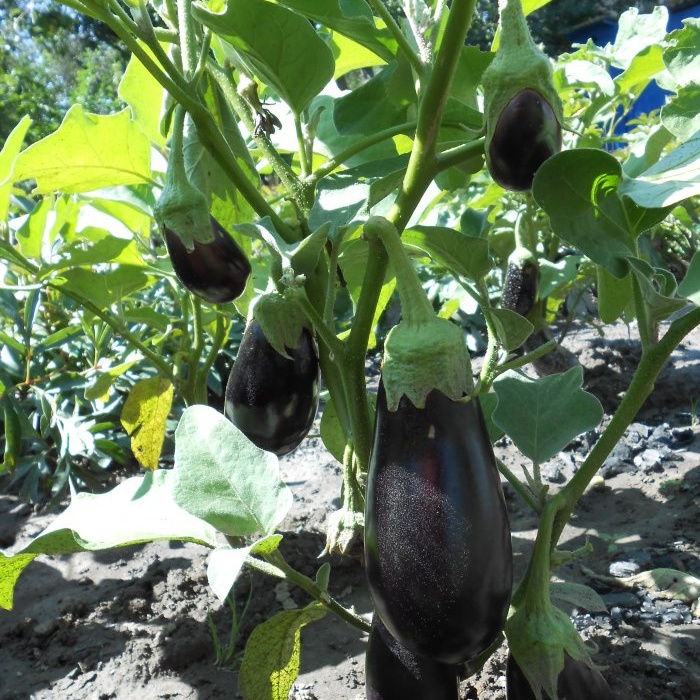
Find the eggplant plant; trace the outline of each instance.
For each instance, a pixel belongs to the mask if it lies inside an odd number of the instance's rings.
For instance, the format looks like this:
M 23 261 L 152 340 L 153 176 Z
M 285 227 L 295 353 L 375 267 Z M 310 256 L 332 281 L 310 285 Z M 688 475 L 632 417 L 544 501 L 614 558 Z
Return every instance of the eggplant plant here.
M 91 115 L 74 105 L 55 134 L 23 148 L 26 121 L 16 127 L 0 155 L 0 248 L 4 275 L 29 316 L 39 302 L 68 298 L 82 309 L 86 326 L 99 318 L 126 348 L 121 361 L 144 372 L 123 406 L 121 420 L 145 474 L 128 478 L 105 495 L 78 493 L 52 526 L 22 549 L 0 556 L 0 605 L 9 609 L 16 580 L 35 557 L 163 539 L 192 541 L 211 549 L 208 577 L 215 594 L 225 601 L 243 566 L 289 581 L 310 595 L 309 605 L 272 616 L 250 634 L 237 679 L 246 700 L 285 699 L 299 670 L 300 630 L 331 612 L 370 636 L 367 660 L 368 697 L 456 697 L 457 679 L 480 668 L 506 638 L 511 656 L 508 691 L 513 697 L 560 698 L 570 677 L 600 679 L 596 659 L 550 596 L 551 571 L 577 555 L 557 549 L 562 532 L 585 490 L 642 406 L 670 354 L 700 322 L 700 259 L 691 236 L 681 283 L 642 244 L 672 220 L 692 229 L 700 152 L 692 71 L 700 26 L 695 21 L 667 34 L 662 10 L 628 52 L 633 23 L 627 17 L 623 39 L 606 53 L 584 46 L 556 61 L 540 52 L 529 35 L 526 12 L 541 3 L 500 0 L 501 24 L 490 53 L 464 43 L 475 11 L 475 0 L 405 2 L 400 19 L 380 0 L 329 1 L 59 0 L 108 26 L 133 55 L 118 92 L 128 107 L 113 115 Z M 643 357 L 616 411 L 572 479 L 550 494 L 540 468 L 577 436 L 601 424 L 601 403 L 583 388 L 581 366 L 533 379 L 527 369 L 557 347 L 554 340 L 528 348 L 527 342 L 556 311 L 548 302 L 575 278 L 597 293 L 600 322 L 636 321 Z M 278 458 L 295 449 L 313 429 L 321 389 L 325 400 L 319 435 L 344 470 L 340 506 L 329 518 L 326 554 L 346 554 L 361 542 L 374 609 L 373 625 L 330 594 L 327 563 L 312 578 L 290 567 L 280 550 L 279 528 L 293 497 L 280 475 Z M 623 149 L 607 151 L 619 115 L 656 75 L 672 94 L 660 117 Z M 5 434 L 3 468 L 9 474 L 30 452 L 30 439 L 19 398 L 31 383 L 0 372 Z M 502 483 L 507 481 L 538 519 L 537 539 L 524 577 L 513 586 L 512 546 Z M 146 333 L 157 317 L 139 295 L 165 278 L 185 296 L 178 312 L 188 322 Z M 480 372 L 474 376 L 465 330 L 458 322 L 460 305 L 477 305 L 489 336 Z M 416 274 L 416 261 L 450 276 L 459 292 L 436 309 Z M 218 354 L 235 355 L 223 413 L 206 404 Z M 523 481 L 495 458 L 492 441 L 506 433 L 528 463 Z M 376 408 L 365 373 L 368 352 L 383 354 Z M 26 216 L 16 216 L 18 185 L 32 179 L 37 205 Z M 380 318 L 398 295 L 402 316 L 382 340 L 377 334 Z M 169 418 L 177 419 L 172 469 L 160 457 Z M 182 339 L 171 363 L 158 350 L 174 337 Z M 152 250 L 150 236 L 163 235 L 168 254 Z M 578 263 L 560 270 L 556 255 L 573 255 Z M 354 89 L 339 90 L 339 80 L 352 74 Z M 58 262 L 51 252 L 63 245 L 72 251 Z M 140 318 L 144 333 L 134 333 L 127 321 Z M 614 81 L 606 72 L 611 64 L 624 70 Z M 228 338 L 234 321 L 246 332 Z

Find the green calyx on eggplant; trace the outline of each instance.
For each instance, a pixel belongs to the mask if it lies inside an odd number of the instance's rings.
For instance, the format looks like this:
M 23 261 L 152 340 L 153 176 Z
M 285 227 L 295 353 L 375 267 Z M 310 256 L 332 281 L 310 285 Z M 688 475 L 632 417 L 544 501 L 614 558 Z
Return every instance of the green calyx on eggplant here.
M 541 695 L 543 700 L 613 700 L 613 694 L 608 684 L 600 672 L 583 661 L 578 661 L 565 654 L 564 661 L 564 667 L 558 676 L 557 685 L 557 697 L 553 697 L 546 693 Z M 508 655 L 506 676 L 507 700 L 538 700 L 525 675 L 520 668 L 512 655 Z
M 400 645 L 390 634 L 376 613 L 374 614 L 366 652 L 365 667 L 365 692 L 367 700 L 459 700 L 459 677 L 458 666 L 443 663 L 414 654 Z
M 262 449 L 282 456 L 294 450 L 308 433 L 313 423 L 319 405 L 320 375 L 318 353 L 314 338 L 307 328 L 302 328 L 293 347 L 286 346 L 286 356 L 282 355 L 271 345 L 257 320 L 252 319 L 245 329 L 228 382 L 225 395 L 225 415 L 255 444 Z
M 563 108 L 552 79 L 552 71 L 549 59 L 535 44 L 529 32 L 520 0 L 499 0 L 501 34 L 499 46 L 495 57 L 483 74 L 484 101 L 486 134 L 485 149 L 487 167 L 494 180 L 506 189 L 517 191 L 531 190 L 534 175 L 542 163 L 561 149 L 561 125 L 563 121 Z
M 384 385 L 380 381 L 368 478 L 365 524 L 365 560 L 367 579 L 377 612 L 393 637 L 410 651 L 445 663 L 459 663 L 476 658 L 493 643 L 503 628 L 510 603 L 512 580 L 512 556 L 510 528 L 499 474 L 479 403 L 474 400 L 453 401 L 438 390 L 429 392 L 423 408 L 418 408 L 404 395 L 395 411 L 389 411 Z
M 163 234 L 173 268 L 179 280 L 186 289 L 209 303 L 225 303 L 233 301 L 243 294 L 251 271 L 251 265 L 245 254 L 235 241 L 216 219 L 210 217 L 212 240 L 203 244 L 194 238 L 192 250 L 188 249 L 178 234 L 167 226 L 163 226 Z

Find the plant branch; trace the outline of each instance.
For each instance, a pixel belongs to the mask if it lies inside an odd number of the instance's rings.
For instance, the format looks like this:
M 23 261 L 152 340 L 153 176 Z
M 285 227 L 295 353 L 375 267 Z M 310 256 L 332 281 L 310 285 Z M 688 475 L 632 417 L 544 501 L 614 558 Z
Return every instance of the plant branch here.
M 662 339 L 652 348 L 645 350 L 625 395 L 604 432 L 572 479 L 566 485 L 559 494 L 565 499 L 565 507 L 558 513 L 554 529 L 554 544 L 556 544 L 571 513 L 586 488 L 637 414 L 652 391 L 658 375 L 672 353 L 685 336 L 700 324 L 700 308 L 695 308 L 689 312 L 673 321 Z
M 408 60 L 413 68 L 420 77 L 425 71 L 425 65 L 413 48 L 396 21 L 387 8 L 382 0 L 368 0 L 370 5 L 384 22 L 387 28 L 396 41 L 399 48 Z

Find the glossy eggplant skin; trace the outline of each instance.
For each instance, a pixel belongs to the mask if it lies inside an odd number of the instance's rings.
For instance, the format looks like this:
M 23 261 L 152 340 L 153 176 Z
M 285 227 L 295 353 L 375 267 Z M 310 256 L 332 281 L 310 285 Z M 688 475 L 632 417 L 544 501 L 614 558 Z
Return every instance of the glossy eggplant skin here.
M 491 175 L 496 182 L 507 189 L 517 191 L 527 191 L 531 189 L 534 175 L 542 163 L 561 149 L 561 128 L 552 108 L 545 98 L 533 89 L 524 89 L 514 96 L 503 109 L 500 114 L 489 145 L 488 154 L 488 165 Z
M 239 347 L 238 353 L 230 374 L 225 395 L 225 415 L 254 443 L 260 448 L 282 456 L 294 450 L 309 432 L 318 409 L 320 385 L 319 361 L 315 342 L 310 332 L 304 327 L 296 348 L 286 348 L 291 359 L 286 358 L 276 352 L 267 340 L 258 322 L 253 319 L 246 328 Z
M 526 318 L 534 307 L 537 298 L 538 286 L 538 273 L 537 266 L 531 262 L 526 262 L 521 265 L 509 263 L 507 268 L 501 300 L 501 307 L 515 312 Z
M 559 676 L 557 686 L 558 700 L 615 700 L 612 691 L 599 671 L 592 669 L 583 662 L 575 660 L 565 654 L 565 665 Z M 525 676 L 513 657 L 509 655 L 507 663 L 506 677 L 507 689 L 507 700 L 537 700 Z M 547 695 L 543 693 L 544 700 L 554 700 Z
M 173 268 L 182 285 L 190 292 L 210 303 L 228 303 L 239 297 L 244 291 L 251 269 L 250 263 L 242 250 L 215 218 L 211 217 L 211 223 L 214 240 L 208 244 L 194 243 L 194 248 L 190 253 L 175 232 L 164 226 L 163 235 Z
M 367 700 L 459 700 L 459 667 L 455 665 L 445 664 L 412 653 L 400 645 L 390 634 L 379 618 L 375 613 L 372 622 L 372 627 L 369 637 L 365 661 L 365 691 Z
M 375 429 L 369 469 L 365 519 L 365 561 L 368 584 L 378 613 L 394 638 L 410 651 L 447 663 L 460 663 L 474 658 L 492 643 L 504 626 L 511 596 L 512 556 L 509 521 L 499 475 L 481 410 L 478 401 L 454 402 L 435 389 L 428 395 L 424 409 L 418 409 L 404 396 L 395 412 L 388 411 L 383 384 L 379 383 Z

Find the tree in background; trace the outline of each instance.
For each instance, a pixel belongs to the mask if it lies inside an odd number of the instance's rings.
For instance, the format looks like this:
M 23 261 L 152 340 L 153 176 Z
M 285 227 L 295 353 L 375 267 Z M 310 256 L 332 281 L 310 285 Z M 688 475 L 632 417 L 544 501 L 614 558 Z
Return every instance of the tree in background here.
M 125 67 L 128 55 L 110 30 L 100 23 L 47 0 L 0 0 L 0 145 L 24 115 L 28 114 L 33 120 L 28 137 L 30 141 L 35 141 L 55 130 L 70 105 L 79 102 L 89 111 L 105 113 L 121 108 L 121 103 L 117 96 L 117 86 Z

